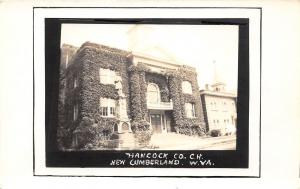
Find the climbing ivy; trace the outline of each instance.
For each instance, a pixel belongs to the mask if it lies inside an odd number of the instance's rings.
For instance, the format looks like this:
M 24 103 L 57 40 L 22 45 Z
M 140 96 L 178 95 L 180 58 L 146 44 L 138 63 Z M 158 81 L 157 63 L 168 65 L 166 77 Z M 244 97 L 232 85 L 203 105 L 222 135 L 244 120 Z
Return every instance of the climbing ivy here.
M 175 71 L 168 71 L 167 74 L 169 77 L 169 81 L 170 95 L 173 102 L 173 116 L 175 127 L 176 132 L 179 133 L 189 135 L 202 135 L 206 133 L 205 128 L 202 111 L 201 107 L 201 103 L 198 85 L 197 82 L 197 76 L 196 72 L 193 68 L 182 66 L 179 70 Z M 196 118 L 187 118 L 185 114 L 185 103 L 194 103 Z M 182 91 L 182 81 L 189 81 L 192 86 L 193 94 L 184 94 Z

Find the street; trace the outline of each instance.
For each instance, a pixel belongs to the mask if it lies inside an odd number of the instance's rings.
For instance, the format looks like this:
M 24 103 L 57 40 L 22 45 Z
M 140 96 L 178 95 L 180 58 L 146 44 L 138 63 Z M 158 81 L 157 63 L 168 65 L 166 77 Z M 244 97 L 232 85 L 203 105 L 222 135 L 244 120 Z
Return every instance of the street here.
M 236 135 L 225 136 L 215 137 L 207 137 L 189 136 L 178 134 L 172 133 L 169 133 L 165 134 L 156 134 L 152 136 L 151 141 L 150 143 L 152 147 L 158 150 L 235 150 L 236 146 Z

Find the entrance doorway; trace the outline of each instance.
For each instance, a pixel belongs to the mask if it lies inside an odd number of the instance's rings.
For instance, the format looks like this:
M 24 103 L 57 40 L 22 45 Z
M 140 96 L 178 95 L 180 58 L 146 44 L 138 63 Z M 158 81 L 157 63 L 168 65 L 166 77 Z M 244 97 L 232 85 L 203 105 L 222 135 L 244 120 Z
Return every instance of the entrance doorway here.
M 162 125 L 161 114 L 150 114 L 150 120 L 151 118 L 150 122 L 153 129 L 154 133 L 162 133 Z
M 149 120 L 154 133 L 167 133 L 169 131 L 170 133 L 170 119 L 168 115 L 166 115 L 165 111 L 154 110 L 150 110 L 149 115 L 150 120 Z

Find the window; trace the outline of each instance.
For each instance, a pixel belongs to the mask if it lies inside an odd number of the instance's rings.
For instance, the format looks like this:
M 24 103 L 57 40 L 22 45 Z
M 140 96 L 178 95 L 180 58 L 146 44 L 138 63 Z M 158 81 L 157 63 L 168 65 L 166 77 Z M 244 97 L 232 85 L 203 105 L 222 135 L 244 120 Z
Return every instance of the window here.
M 190 82 L 188 81 L 183 81 L 182 84 L 182 92 L 188 94 L 192 94 L 192 86 Z
M 223 104 L 223 112 L 227 112 L 228 110 L 226 101 L 224 101 Z
M 217 109 L 217 104 L 218 103 L 214 102 L 214 107 L 216 111 Z
M 73 120 L 76 121 L 78 117 L 78 104 L 75 104 L 73 108 Z
M 74 78 L 74 83 L 73 88 L 76 88 L 78 86 L 77 82 L 77 78 L 75 76 Z
M 115 107 L 110 107 L 110 114 L 114 116 L 115 116 Z
M 197 117 L 195 115 L 195 111 L 194 104 L 192 103 L 185 103 L 185 109 L 186 117 L 190 118 Z
M 101 116 L 108 116 L 108 110 L 107 112 L 108 107 L 100 107 L 100 112 Z
M 147 101 L 152 104 L 158 104 L 160 101 L 160 93 L 159 88 L 156 84 L 152 83 L 150 83 L 149 85 L 148 83 L 147 92 Z
M 227 120 L 224 120 L 224 124 L 226 125 L 227 124 Z
M 115 117 L 116 114 L 115 109 L 116 103 L 114 99 L 104 98 L 100 98 L 100 115 L 104 117 Z
M 115 123 L 113 128 L 113 132 L 118 132 L 118 125 L 119 124 Z
M 99 70 L 100 82 L 103 84 L 115 84 L 115 79 L 116 75 L 115 71 L 108 69 L 100 68 Z

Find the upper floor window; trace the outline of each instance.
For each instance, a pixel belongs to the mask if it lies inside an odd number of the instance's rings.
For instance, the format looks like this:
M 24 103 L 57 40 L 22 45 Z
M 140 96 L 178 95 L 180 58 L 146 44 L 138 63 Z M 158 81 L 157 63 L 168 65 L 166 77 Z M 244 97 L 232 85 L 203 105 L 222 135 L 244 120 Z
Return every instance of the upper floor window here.
M 114 99 L 104 98 L 100 98 L 100 115 L 103 117 L 115 117 L 116 111 L 115 112 L 116 105 L 116 101 Z
M 192 94 L 192 86 L 190 82 L 188 81 L 183 81 L 182 84 L 182 92 L 188 94 Z
M 148 84 L 147 91 L 147 101 L 150 103 L 156 104 L 160 102 L 160 91 L 158 85 L 153 83 L 149 83 L 151 84 Z
M 74 77 L 73 89 L 74 87 L 75 89 L 78 85 L 78 82 L 76 77 Z
M 100 82 L 103 84 L 115 84 L 115 79 L 116 75 L 115 71 L 108 69 L 100 68 L 99 71 L 100 78 Z
M 217 111 L 217 104 L 214 100 L 213 105 L 213 109 Z
M 191 118 L 192 118 L 196 117 L 195 112 L 195 108 L 193 103 L 185 103 L 185 109 L 186 117 Z
M 75 104 L 73 108 L 73 120 L 76 121 L 78 117 L 78 104 Z

